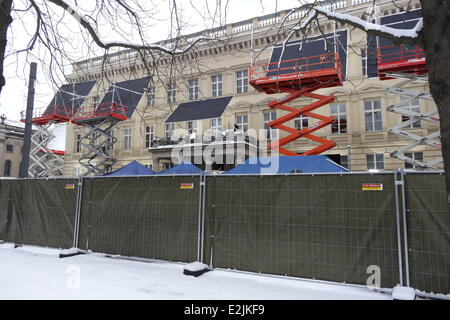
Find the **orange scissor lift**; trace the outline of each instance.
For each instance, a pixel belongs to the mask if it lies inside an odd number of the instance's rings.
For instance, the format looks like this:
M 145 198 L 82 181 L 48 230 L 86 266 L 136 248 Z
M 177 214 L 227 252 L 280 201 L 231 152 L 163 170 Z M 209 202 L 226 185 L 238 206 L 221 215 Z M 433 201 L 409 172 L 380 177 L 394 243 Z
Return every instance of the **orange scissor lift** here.
M 343 78 L 342 67 L 337 53 L 327 53 L 318 55 L 254 66 L 249 69 L 249 83 L 257 90 L 267 94 L 288 93 L 285 97 L 271 101 L 267 105 L 272 109 L 278 109 L 290 112 L 268 123 L 269 127 L 286 131 L 289 135 L 272 142 L 268 146 L 268 150 L 276 151 L 289 156 L 298 156 L 298 154 L 283 147 L 287 144 L 302 137 L 312 140 L 321 144 L 299 155 L 317 155 L 335 146 L 336 142 L 311 134 L 314 132 L 336 121 L 333 116 L 326 116 L 315 113 L 313 111 L 336 100 L 333 95 L 321 95 L 313 92 L 319 89 L 342 85 Z M 301 130 L 289 127 L 285 123 L 302 115 L 320 120 L 319 121 Z M 318 100 L 308 105 L 297 109 L 285 104 L 301 97 L 306 97 Z
M 50 126 L 61 123 L 69 122 L 71 118 L 71 109 L 58 105 L 50 105 L 48 107 L 34 110 L 32 120 L 33 125 L 35 125 L 36 130 L 31 137 L 31 145 L 30 156 L 31 162 L 28 169 L 28 174 L 32 177 L 38 177 L 57 176 L 63 174 L 64 160 L 64 151 L 55 150 L 48 147 L 49 142 L 54 139 L 55 135 L 49 130 Z M 25 122 L 25 112 L 22 112 L 21 122 Z

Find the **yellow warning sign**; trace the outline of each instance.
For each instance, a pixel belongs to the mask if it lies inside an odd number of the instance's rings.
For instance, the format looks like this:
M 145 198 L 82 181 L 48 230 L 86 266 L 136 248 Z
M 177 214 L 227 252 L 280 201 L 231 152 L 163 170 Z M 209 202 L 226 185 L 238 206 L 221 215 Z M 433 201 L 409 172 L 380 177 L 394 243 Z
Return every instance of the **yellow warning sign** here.
M 181 189 L 192 189 L 194 188 L 194 184 L 192 183 L 181 183 L 180 188 Z
M 65 189 L 74 189 L 75 187 L 75 185 L 73 184 L 66 184 L 65 187 Z
M 383 190 L 383 184 L 379 183 L 363 183 L 362 186 L 362 190 L 367 191 L 379 191 Z

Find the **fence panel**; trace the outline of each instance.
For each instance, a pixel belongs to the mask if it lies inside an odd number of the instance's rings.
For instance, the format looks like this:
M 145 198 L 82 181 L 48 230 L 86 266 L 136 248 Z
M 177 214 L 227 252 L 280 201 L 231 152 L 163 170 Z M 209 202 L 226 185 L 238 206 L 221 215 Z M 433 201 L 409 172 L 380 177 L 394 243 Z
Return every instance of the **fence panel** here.
M 450 293 L 450 217 L 447 202 L 447 194 L 444 174 L 418 173 L 406 173 L 405 178 L 405 196 L 407 212 L 407 224 L 408 234 L 410 282 L 412 287 L 428 292 L 442 293 L 446 294 Z
M 95 179 L 83 178 L 83 192 L 81 208 L 79 239 L 79 247 L 103 253 L 178 261 L 196 261 L 198 244 L 199 186 L 199 176 L 194 176 L 158 177 L 116 177 Z
M 2 212 L 6 207 L 7 222 L 3 223 L 6 236 L 4 240 L 22 244 L 27 244 L 60 248 L 70 248 L 73 243 L 73 235 L 75 215 L 76 195 L 77 184 L 75 179 L 18 179 L 16 180 L 2 180 L 1 185 L 2 200 L 8 198 L 9 202 L 7 206 L 2 203 L 1 208 Z M 4 186 L 8 186 L 5 191 Z
M 11 217 L 11 207 L 10 209 L 11 201 L 11 181 L 6 179 L 0 179 L 0 240 L 9 241 L 9 236 Z
M 219 267 L 282 275 L 360 284 L 365 284 L 369 275 L 366 269 L 372 265 L 379 266 L 381 273 L 381 287 L 391 287 L 399 283 L 398 250 L 394 186 L 393 174 L 359 175 L 338 175 L 242 176 L 220 176 L 207 178 L 205 221 L 205 247 L 204 260 L 209 263 L 211 258 L 214 266 Z M 382 190 L 363 190 L 362 186 L 367 183 L 382 183 Z

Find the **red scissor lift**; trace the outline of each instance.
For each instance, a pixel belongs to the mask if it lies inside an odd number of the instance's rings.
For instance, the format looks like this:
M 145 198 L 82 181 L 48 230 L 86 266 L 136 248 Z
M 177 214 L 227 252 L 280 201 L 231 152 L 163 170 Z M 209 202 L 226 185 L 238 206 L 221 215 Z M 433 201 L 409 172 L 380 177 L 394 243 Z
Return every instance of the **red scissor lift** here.
M 117 160 L 113 157 L 112 152 L 113 145 L 117 140 L 112 133 L 111 129 L 119 122 L 127 119 L 127 107 L 114 102 L 108 102 L 97 106 L 81 107 L 72 117 L 72 123 L 86 127 L 87 131 L 82 138 L 81 145 L 85 147 L 86 152 L 82 154 L 79 162 L 86 170 L 83 175 L 88 175 L 92 173 L 96 175 L 103 175 L 109 172 L 114 164 Z
M 283 146 L 302 137 L 315 141 L 319 145 L 301 154 L 302 155 L 317 155 L 335 146 L 336 142 L 311 134 L 316 131 L 335 122 L 334 117 L 321 115 L 311 112 L 314 110 L 334 101 L 334 96 L 319 95 L 313 92 L 319 89 L 342 85 L 343 78 L 342 67 L 337 53 L 327 53 L 319 55 L 265 64 L 251 67 L 249 72 L 250 76 L 249 83 L 257 90 L 268 94 L 287 93 L 285 97 L 269 102 L 268 106 L 272 109 L 278 109 L 290 112 L 268 123 L 269 127 L 287 131 L 289 135 L 269 144 L 267 149 L 291 156 L 298 156 L 299 154 L 286 149 Z M 286 126 L 284 123 L 302 115 L 320 120 L 319 121 L 301 130 Z M 301 108 L 290 107 L 285 104 L 301 97 L 315 98 L 317 101 Z
M 49 142 L 56 136 L 48 129 L 54 124 L 69 122 L 72 116 L 71 109 L 58 105 L 50 105 L 49 107 L 34 110 L 32 122 L 37 129 L 33 134 L 31 138 L 30 159 L 31 159 L 28 171 L 29 176 L 34 177 L 42 177 L 62 175 L 63 173 L 64 161 L 64 151 L 61 151 L 48 148 Z M 25 122 L 25 112 L 22 112 L 22 117 L 21 122 Z
M 437 170 L 436 165 L 442 161 L 442 157 L 438 157 L 426 162 L 404 154 L 407 152 L 412 153 L 411 149 L 419 145 L 424 144 L 439 149 L 441 148 L 441 142 L 437 140 L 440 136 L 440 119 L 434 115 L 438 113 L 437 108 L 425 113 L 411 110 L 411 102 L 420 99 L 430 101 L 434 100 L 428 91 L 415 91 L 404 89 L 406 85 L 419 81 L 424 82 L 428 82 L 428 71 L 424 51 L 417 46 L 409 46 L 401 44 L 400 46 L 390 45 L 380 47 L 377 51 L 377 67 L 380 80 L 399 79 L 405 80 L 392 86 L 386 87 L 387 92 L 400 96 L 400 101 L 393 105 L 387 107 L 387 111 L 402 115 L 403 122 L 388 129 L 389 132 L 413 140 L 413 142 L 391 153 L 390 156 L 409 163 L 419 168 L 430 170 Z M 435 132 L 424 137 L 407 131 L 413 124 L 420 121 L 425 121 L 439 126 Z

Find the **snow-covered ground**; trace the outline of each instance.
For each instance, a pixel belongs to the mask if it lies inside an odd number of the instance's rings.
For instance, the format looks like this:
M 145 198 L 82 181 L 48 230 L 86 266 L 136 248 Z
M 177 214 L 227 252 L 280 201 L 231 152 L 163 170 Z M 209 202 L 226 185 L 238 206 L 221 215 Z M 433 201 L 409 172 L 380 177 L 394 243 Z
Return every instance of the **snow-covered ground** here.
M 27 246 L 14 249 L 11 244 L 0 244 L 0 299 L 184 299 L 195 300 L 199 299 L 216 300 L 254 300 L 349 299 L 391 299 L 391 295 L 371 291 L 363 287 L 355 287 L 291 279 L 287 279 L 217 270 L 208 272 L 197 278 L 183 275 L 184 264 L 164 262 L 143 262 L 112 258 L 93 253 L 60 259 L 58 256 L 61 250 Z

